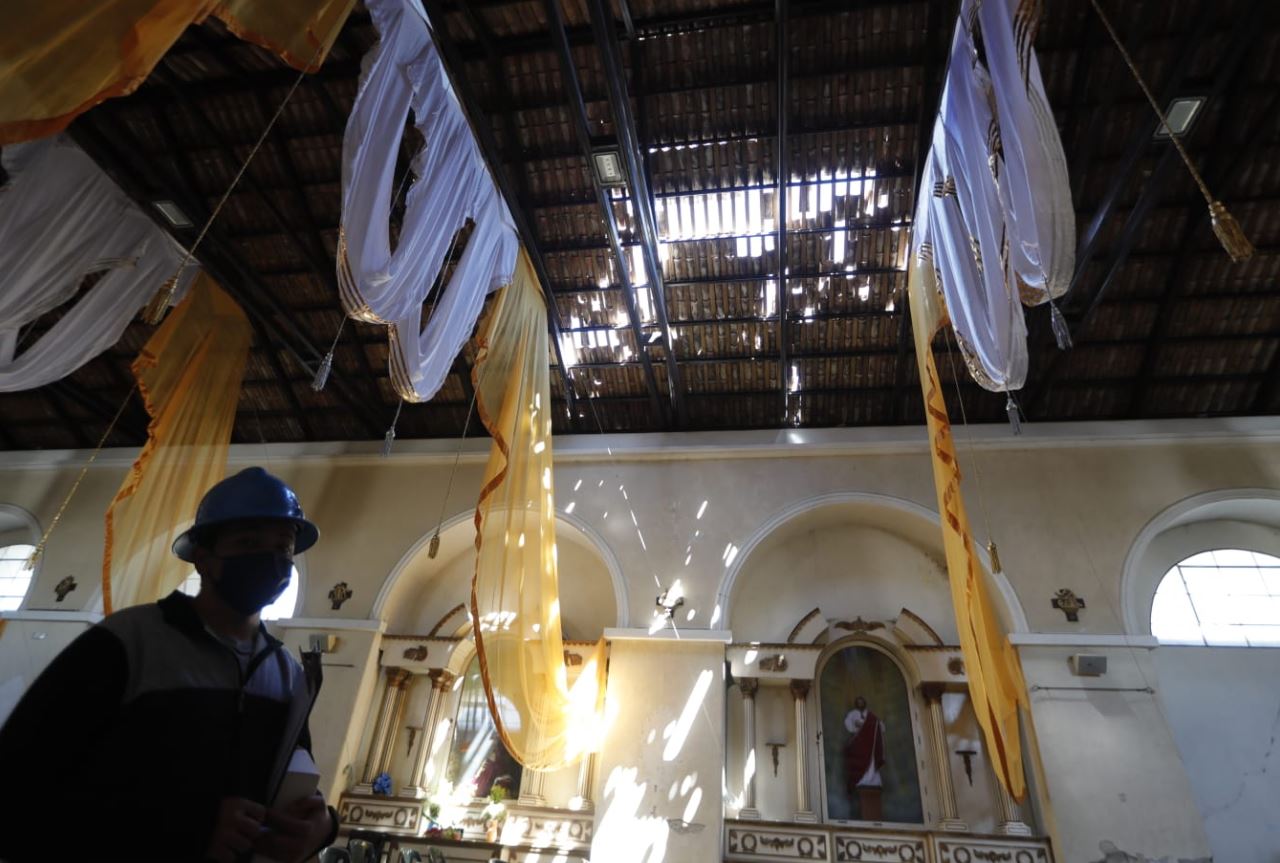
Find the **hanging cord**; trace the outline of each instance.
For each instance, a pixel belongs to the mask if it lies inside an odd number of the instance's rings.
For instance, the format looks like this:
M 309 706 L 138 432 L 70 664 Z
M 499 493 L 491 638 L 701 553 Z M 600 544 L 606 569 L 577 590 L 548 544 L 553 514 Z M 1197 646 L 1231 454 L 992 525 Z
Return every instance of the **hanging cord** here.
M 247 170 L 249 165 L 262 147 L 275 124 L 307 74 L 306 69 L 313 68 L 324 52 L 325 46 L 322 41 L 310 62 L 300 73 L 265 127 L 211 213 L 191 246 L 185 250 L 183 258 L 175 272 L 162 286 L 142 312 L 142 320 L 149 325 L 158 325 L 176 293 L 178 281 L 182 272 L 191 261 L 200 245 Z
M 384 436 L 384 440 L 381 454 L 383 458 L 387 458 L 391 453 L 396 435 L 396 426 L 405 402 L 402 398 L 398 403 L 390 426 Z
M 51 535 L 56 528 L 90 468 L 105 445 L 138 386 L 135 381 L 114 415 L 96 446 L 84 464 L 77 478 L 64 498 L 46 530 L 24 565 L 24 570 L 31 571 L 42 556 Z
M 319 365 L 313 378 L 311 385 L 312 390 L 316 392 L 322 391 L 326 385 L 332 370 L 335 352 L 348 318 L 344 315 L 329 349 Z
M 469 426 L 476 402 L 477 395 L 474 390 L 464 425 L 464 429 L 455 453 L 455 457 L 449 477 L 436 528 L 428 546 L 428 557 L 433 560 L 438 554 L 440 542 L 440 533 L 446 514 L 449 500 L 464 443 L 469 430 Z
M 1165 132 L 1176 149 L 1208 205 L 1214 233 L 1233 262 L 1240 262 L 1250 259 L 1254 253 L 1254 248 L 1238 222 L 1221 201 L 1214 198 L 1183 145 L 1179 136 L 1173 132 L 1163 111 L 1155 99 L 1108 18 L 1103 11 L 1098 0 L 1091 0 L 1092 5 L 1138 85 L 1157 116 Z

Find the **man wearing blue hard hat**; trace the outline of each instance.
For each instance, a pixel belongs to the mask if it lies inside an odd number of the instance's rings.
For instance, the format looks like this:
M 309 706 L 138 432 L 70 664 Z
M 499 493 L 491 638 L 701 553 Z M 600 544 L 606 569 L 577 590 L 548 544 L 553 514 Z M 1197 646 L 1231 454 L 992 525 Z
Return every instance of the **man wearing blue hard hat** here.
M 222 481 L 206 492 L 191 528 L 175 540 L 173 552 L 200 572 L 202 588 L 194 598 L 175 591 L 160 602 L 122 609 L 80 636 L 56 658 L 23 697 L 0 732 L 0 760 L 6 779 L 0 786 L 0 861 L 24 861 L 67 852 L 68 828 L 76 839 L 72 855 L 85 860 L 209 860 L 229 863 L 254 858 L 289 863 L 310 858 L 336 836 L 337 818 L 317 790 L 291 800 L 284 773 L 311 749 L 307 720 L 318 686 L 318 664 L 305 669 L 262 625 L 259 613 L 286 589 L 293 570 L 293 557 L 314 545 L 320 536 L 287 484 L 255 466 Z

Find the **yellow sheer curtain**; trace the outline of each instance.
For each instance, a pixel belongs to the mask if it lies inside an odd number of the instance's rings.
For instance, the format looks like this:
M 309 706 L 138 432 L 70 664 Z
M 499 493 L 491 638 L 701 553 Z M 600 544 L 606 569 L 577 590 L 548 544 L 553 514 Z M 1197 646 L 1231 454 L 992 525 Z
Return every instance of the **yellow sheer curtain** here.
M 190 572 L 190 565 L 175 558 L 169 549 L 177 535 L 189 524 L 205 491 L 224 476 L 229 442 L 252 333 L 245 314 L 206 274 L 199 275 L 185 300 L 174 309 L 145 345 L 132 366 L 151 420 L 146 444 L 107 511 L 103 583 L 104 611 L 156 600 L 177 587 Z
M 355 0 L 92 0 L 40 0 L 0 4 L 8 13 L 0 33 L 0 145 L 43 137 L 64 129 L 77 115 L 105 100 L 130 93 L 140 85 L 186 27 L 214 14 L 239 36 L 272 50 L 297 69 L 317 70 L 353 5 Z
M 946 318 L 941 296 L 932 282 L 932 265 L 921 265 L 913 253 L 909 265 L 908 288 L 918 366 L 925 407 L 936 491 L 940 511 L 947 569 L 972 704 L 999 779 L 1013 797 L 1021 800 L 1026 794 L 1018 722 L 1018 705 L 1026 706 L 1026 689 L 1018 657 L 998 621 L 982 567 L 975 552 L 961 490 L 961 477 L 942 388 L 931 348 L 932 338 Z
M 494 439 L 475 516 L 477 559 L 471 599 L 475 639 L 489 706 L 501 738 L 513 756 L 529 769 L 551 770 L 570 765 L 599 746 L 606 680 L 605 644 L 602 638 L 585 660 L 573 685 L 568 682 L 560 620 L 552 477 L 551 414 L 546 310 L 529 260 L 522 249 L 512 284 L 503 289 L 483 329 L 474 376 L 478 413 Z

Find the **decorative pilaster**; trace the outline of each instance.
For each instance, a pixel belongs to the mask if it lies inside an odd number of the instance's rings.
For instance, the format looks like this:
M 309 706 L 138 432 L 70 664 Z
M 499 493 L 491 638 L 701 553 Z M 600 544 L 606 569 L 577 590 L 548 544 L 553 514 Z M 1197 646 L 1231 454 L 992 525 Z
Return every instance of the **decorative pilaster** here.
M 759 768 L 759 759 L 756 755 L 756 705 L 755 700 L 759 683 L 757 678 L 739 678 L 738 682 L 744 701 L 744 734 L 746 758 L 754 762 L 750 776 L 744 776 L 744 802 L 739 814 L 739 818 L 749 820 L 758 820 L 762 817 L 756 806 L 756 778 Z
M 455 675 L 445 669 L 434 669 L 427 673 L 432 685 L 423 717 L 423 723 L 410 780 L 402 793 L 420 797 L 426 796 L 431 792 L 424 780 L 427 763 L 431 757 L 440 713 L 443 708 L 445 696 L 455 680 Z
M 523 806 L 546 806 L 544 791 L 546 772 L 527 768 L 522 773 L 520 792 L 518 798 L 518 803 Z
M 394 712 L 393 708 L 399 689 L 399 684 L 392 681 L 399 681 L 400 674 L 409 675 L 406 670 L 389 666 L 385 671 L 382 689 L 382 696 L 368 750 L 362 776 L 362 784 L 370 785 L 378 773 L 388 726 L 392 721 Z
M 807 767 L 809 748 L 809 737 L 807 717 L 807 699 L 812 681 L 796 679 L 790 682 L 790 691 L 794 701 L 795 721 L 795 752 L 797 801 L 793 821 L 804 823 L 817 823 L 816 815 L 810 806 Z
M 413 675 L 409 670 L 397 667 L 388 667 L 386 671 L 386 685 L 382 707 L 380 711 L 378 732 L 380 737 L 376 760 L 370 773 L 368 761 L 366 765 L 367 781 L 371 782 L 380 773 L 389 772 L 394 753 L 394 749 L 405 706 L 405 696 Z M 371 756 L 374 751 L 371 746 Z
M 594 809 L 593 798 L 593 780 L 596 758 L 596 753 L 588 753 L 580 762 L 575 796 L 569 801 L 569 808 L 575 811 L 590 812 Z
M 968 825 L 959 818 L 955 796 L 945 724 L 941 702 L 944 685 L 940 683 L 924 683 L 920 688 L 928 707 L 930 727 L 930 740 L 939 783 L 939 796 L 942 813 L 938 828 L 943 830 L 963 832 L 969 829 Z
M 1000 817 L 995 832 L 1000 835 L 1015 836 L 1032 836 L 1032 831 L 1029 825 L 1024 822 L 1020 806 L 1011 796 L 997 777 L 993 775 L 993 783 L 996 790 L 997 801 Z

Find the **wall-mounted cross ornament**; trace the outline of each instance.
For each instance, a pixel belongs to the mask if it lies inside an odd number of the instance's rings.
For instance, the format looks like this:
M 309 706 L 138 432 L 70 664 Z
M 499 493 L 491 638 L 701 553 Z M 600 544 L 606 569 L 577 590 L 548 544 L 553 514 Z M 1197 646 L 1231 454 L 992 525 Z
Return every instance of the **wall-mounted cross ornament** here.
M 1079 622 L 1078 612 L 1086 607 L 1085 598 L 1076 596 L 1073 591 L 1068 588 L 1058 589 L 1055 597 L 1052 601 L 1052 606 L 1064 613 L 1068 622 Z

